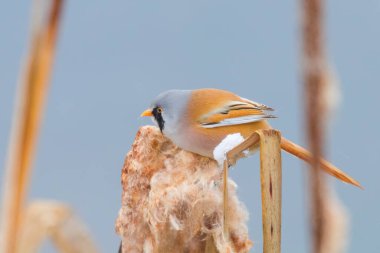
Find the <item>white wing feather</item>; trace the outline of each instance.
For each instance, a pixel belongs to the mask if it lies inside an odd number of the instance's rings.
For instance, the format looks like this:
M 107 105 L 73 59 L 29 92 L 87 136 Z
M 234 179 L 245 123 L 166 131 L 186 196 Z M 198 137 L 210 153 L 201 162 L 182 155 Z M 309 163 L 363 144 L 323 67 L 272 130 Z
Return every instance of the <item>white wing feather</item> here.
M 250 123 L 260 121 L 269 118 L 275 118 L 275 116 L 271 115 L 247 115 L 249 116 L 244 116 L 240 117 L 232 118 L 225 119 L 221 121 L 216 123 L 202 124 L 202 127 L 205 128 L 214 128 L 218 127 L 236 125 Z

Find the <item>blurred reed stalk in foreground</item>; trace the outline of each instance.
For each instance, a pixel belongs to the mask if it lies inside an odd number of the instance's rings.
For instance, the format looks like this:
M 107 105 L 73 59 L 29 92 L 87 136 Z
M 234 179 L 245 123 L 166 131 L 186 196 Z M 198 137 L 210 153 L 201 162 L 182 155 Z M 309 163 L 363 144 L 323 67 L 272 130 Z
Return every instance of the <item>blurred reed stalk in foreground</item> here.
M 4 180 L 1 220 L 0 247 L 0 252 L 7 253 L 12 253 L 16 252 L 24 219 L 25 201 L 31 173 L 31 167 L 34 157 L 37 138 L 50 77 L 55 49 L 58 28 L 62 10 L 63 0 L 54 0 L 50 1 L 36 1 L 32 18 L 31 37 L 29 52 L 27 56 L 23 71 L 21 75 L 16 102 L 13 121 Z
M 0 253 L 29 253 L 38 252 L 42 242 L 47 238 L 51 239 L 58 250 L 63 253 L 94 253 L 98 252 L 85 226 L 67 205 L 53 201 L 34 201 L 29 204 L 25 203 L 37 138 L 50 76 L 55 48 L 58 27 L 62 10 L 63 0 L 39 0 L 35 3 L 32 21 L 31 44 L 19 85 L 11 137 L 5 178 L 2 211 L 1 216 Z
M 324 126 L 323 121 L 326 119 L 321 116 L 325 110 L 322 97 L 323 82 L 325 67 L 325 60 L 323 44 L 322 17 L 323 0 L 304 0 L 303 3 L 303 63 L 303 76 L 305 96 L 305 101 L 306 109 L 305 113 L 306 127 L 309 148 L 312 154 L 311 169 L 309 173 L 310 191 L 310 205 L 311 203 L 310 213 L 312 232 L 313 247 L 312 248 L 314 253 L 321 253 L 324 238 L 323 233 L 325 230 L 326 203 L 324 198 L 325 192 L 325 179 L 320 168 L 320 161 L 323 153 L 324 133 Z
M 336 101 L 330 101 L 338 98 L 334 92 L 333 81 L 331 77 L 331 70 L 329 70 L 325 54 L 323 30 L 324 4 L 324 0 L 302 0 L 302 42 L 303 48 L 302 55 L 303 78 L 304 86 L 305 116 L 307 132 L 307 138 L 309 147 L 313 156 L 311 163 L 311 169 L 309 173 L 310 195 L 310 214 L 312 241 L 312 253 L 329 253 L 342 252 L 345 242 L 345 238 L 347 231 L 347 216 L 345 211 L 327 185 L 324 174 L 321 170 L 321 160 L 323 155 L 324 147 L 325 129 L 327 125 L 328 117 L 331 112 L 331 106 L 336 105 Z

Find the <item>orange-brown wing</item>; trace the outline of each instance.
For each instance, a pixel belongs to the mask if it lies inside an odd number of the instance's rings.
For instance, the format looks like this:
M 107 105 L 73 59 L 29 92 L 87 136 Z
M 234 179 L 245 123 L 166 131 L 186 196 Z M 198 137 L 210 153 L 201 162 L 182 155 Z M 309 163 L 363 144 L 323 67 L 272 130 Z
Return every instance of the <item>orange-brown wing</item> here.
M 270 107 L 251 101 L 245 99 L 239 98 L 239 100 L 228 101 L 223 105 L 216 108 L 201 116 L 198 121 L 203 127 L 207 128 L 211 128 L 225 126 L 242 124 L 249 123 L 275 117 L 267 112 L 274 111 Z

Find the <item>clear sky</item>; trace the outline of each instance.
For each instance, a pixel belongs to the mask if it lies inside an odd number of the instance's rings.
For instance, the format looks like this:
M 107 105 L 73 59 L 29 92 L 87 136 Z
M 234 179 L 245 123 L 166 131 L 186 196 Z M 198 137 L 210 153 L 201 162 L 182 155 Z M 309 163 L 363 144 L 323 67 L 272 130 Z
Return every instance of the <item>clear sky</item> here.
M 121 200 L 120 172 L 125 157 L 140 126 L 152 123 L 138 116 L 157 94 L 168 89 L 192 89 L 206 87 L 226 89 L 275 108 L 278 119 L 273 120 L 273 126 L 281 130 L 283 135 L 299 143 L 304 143 L 302 89 L 300 80 L 299 1 L 206 1 L 202 0 L 180 1 L 94 1 L 67 1 L 59 38 L 53 77 L 42 127 L 30 190 L 30 199 L 55 199 L 70 204 L 89 227 L 102 252 L 116 252 L 119 240 L 114 231 L 114 224 Z M 331 180 L 349 213 L 351 220 L 348 252 L 374 252 L 380 248 L 378 236 L 380 225 L 379 143 L 380 73 L 380 0 L 356 1 L 334 0 L 327 3 L 326 35 L 329 59 L 340 81 L 343 100 L 328 135 L 327 158 L 363 183 L 365 191 Z M 22 58 L 26 51 L 30 14 L 30 1 L 3 1 L 0 9 L 0 164 L 4 165 L 16 85 Z M 307 184 L 305 177 L 306 166 L 294 158 L 283 154 L 283 252 L 306 252 L 309 248 L 307 210 Z M 239 186 L 239 195 L 250 211 L 250 235 L 255 244 L 253 251 L 261 253 L 261 217 L 258 156 L 240 162 L 231 174 Z M 51 252 L 51 245 L 45 245 L 42 252 Z M 0 169 L 0 180 L 3 181 L 3 169 Z

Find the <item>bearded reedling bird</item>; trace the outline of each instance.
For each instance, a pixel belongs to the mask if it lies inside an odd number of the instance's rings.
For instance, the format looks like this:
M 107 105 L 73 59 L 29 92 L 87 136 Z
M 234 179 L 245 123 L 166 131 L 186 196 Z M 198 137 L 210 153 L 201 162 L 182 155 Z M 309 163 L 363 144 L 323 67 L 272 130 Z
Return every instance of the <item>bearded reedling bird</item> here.
M 144 111 L 140 116 L 152 116 L 163 134 L 182 149 L 214 159 L 213 151 L 227 135 L 238 133 L 245 139 L 258 130 L 271 128 L 267 120 L 275 117 L 269 113 L 274 110 L 262 104 L 254 102 L 227 91 L 215 89 L 199 89 L 197 90 L 170 90 L 160 94 L 153 102 L 150 108 Z M 281 136 L 281 148 L 286 151 L 308 162 L 311 162 L 311 154 L 306 150 Z M 321 168 L 327 173 L 343 181 L 351 184 L 360 187 L 360 183 L 343 172 L 327 161 L 321 160 Z

